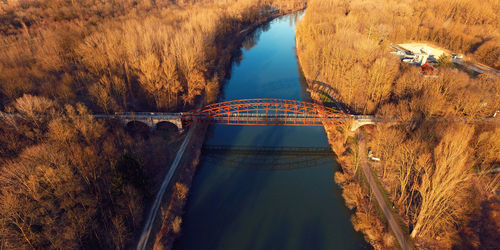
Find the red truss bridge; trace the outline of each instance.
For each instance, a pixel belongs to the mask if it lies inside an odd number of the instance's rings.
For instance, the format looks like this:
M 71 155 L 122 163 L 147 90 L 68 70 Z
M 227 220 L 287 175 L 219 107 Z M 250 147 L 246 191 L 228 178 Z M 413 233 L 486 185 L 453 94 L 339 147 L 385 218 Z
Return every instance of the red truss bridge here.
M 241 125 L 274 125 L 297 126 L 323 126 L 323 122 L 332 123 L 338 125 L 342 124 L 350 116 L 340 111 L 317 104 L 294 100 L 263 98 L 265 99 L 248 99 L 236 100 L 212 104 L 190 112 L 184 113 L 181 118 L 184 125 L 187 126 L 193 123 L 198 123 L 202 122 L 212 124 Z
M 353 131 L 362 126 L 369 124 L 374 124 L 382 120 L 373 116 L 348 114 L 336 109 L 329 108 L 319 104 L 294 100 L 264 98 L 262 99 L 246 99 L 223 102 L 211 104 L 201 108 L 187 112 L 174 113 L 154 112 L 123 112 L 112 114 L 97 114 L 93 117 L 100 119 L 118 119 L 126 124 L 133 123 L 140 123 L 153 129 L 161 125 L 172 124 L 181 130 L 194 123 L 237 125 L 272 125 L 295 126 L 323 126 L 324 124 L 338 125 L 345 124 L 347 120 L 352 120 L 351 129 Z

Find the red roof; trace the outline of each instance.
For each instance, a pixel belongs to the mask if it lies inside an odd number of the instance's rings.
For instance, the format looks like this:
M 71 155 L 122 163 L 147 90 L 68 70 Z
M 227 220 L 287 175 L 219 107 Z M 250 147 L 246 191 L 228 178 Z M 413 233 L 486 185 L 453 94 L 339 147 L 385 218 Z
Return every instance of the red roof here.
M 434 73 L 437 69 L 431 65 L 427 63 L 423 64 L 425 65 L 421 65 L 421 69 L 423 74 L 430 74 Z

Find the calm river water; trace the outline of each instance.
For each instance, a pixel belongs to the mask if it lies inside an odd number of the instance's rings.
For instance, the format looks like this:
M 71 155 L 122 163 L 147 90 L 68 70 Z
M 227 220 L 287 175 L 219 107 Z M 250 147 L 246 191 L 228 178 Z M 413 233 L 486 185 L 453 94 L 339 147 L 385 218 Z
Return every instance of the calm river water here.
M 242 146 L 274 146 L 277 151 L 272 155 L 267 155 L 247 153 L 243 156 L 235 155 L 230 152 L 216 156 L 209 153 L 204 153 L 192 186 L 186 213 L 183 219 L 182 236 L 174 243 L 174 249 L 200 250 L 205 249 L 237 250 L 274 249 L 359 249 L 367 246 L 360 233 L 355 232 L 350 221 L 350 212 L 346 207 L 341 196 L 341 190 L 333 181 L 334 172 L 339 168 L 333 158 L 324 156 L 299 156 L 295 157 L 280 152 L 280 147 L 329 147 L 323 127 L 247 126 L 237 126 L 215 125 L 210 127 L 204 146 L 223 145 L 227 148 Z M 221 101 L 252 98 L 277 98 L 309 101 L 298 66 L 295 49 L 295 21 L 300 15 L 294 14 L 277 19 L 259 29 L 244 42 L 240 63 L 234 63 L 230 80 L 225 85 Z M 277 167 L 270 169 L 269 162 L 275 163 Z

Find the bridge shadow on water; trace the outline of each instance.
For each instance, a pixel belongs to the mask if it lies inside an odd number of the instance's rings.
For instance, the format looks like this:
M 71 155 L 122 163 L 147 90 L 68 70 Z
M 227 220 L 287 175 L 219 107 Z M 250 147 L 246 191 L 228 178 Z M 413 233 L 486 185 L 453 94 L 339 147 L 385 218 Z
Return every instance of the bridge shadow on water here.
M 247 225 L 246 234 L 251 236 L 250 238 L 257 239 L 262 237 L 262 228 L 270 227 L 269 222 L 273 221 L 276 231 L 288 236 L 286 231 L 288 227 L 286 218 L 281 219 L 281 223 L 277 223 L 276 218 L 270 214 L 265 214 L 257 218 L 252 218 L 252 223 L 241 221 L 248 217 L 249 211 L 255 211 L 263 207 L 260 197 L 265 193 L 266 185 L 272 177 L 270 173 L 262 175 L 263 171 L 249 171 L 245 168 L 216 167 L 221 165 L 209 159 L 211 156 L 202 155 L 199 169 L 193 181 L 192 192 L 199 194 L 192 195 L 188 202 L 188 207 L 192 208 L 187 211 L 184 224 L 184 231 L 191 231 L 189 235 L 184 234 L 174 243 L 174 249 L 231 249 L 231 246 L 248 246 L 252 249 L 259 249 L 261 244 L 256 240 L 245 242 L 237 242 L 244 240 L 240 235 L 228 237 L 228 228 L 236 228 L 240 224 Z M 207 134 L 208 142 L 212 141 L 223 142 L 228 145 L 237 144 L 241 134 L 245 134 L 247 130 L 242 127 L 224 126 L 210 126 Z M 272 139 L 263 131 L 251 141 L 245 141 L 249 144 L 258 145 L 264 143 L 268 145 L 281 144 L 281 139 L 277 137 Z M 263 141 L 255 138 L 267 138 Z M 219 158 L 223 157 L 219 154 Z
M 337 228 L 350 227 L 349 217 L 351 213 L 341 202 L 341 192 L 338 186 L 333 184 L 333 174 L 337 168 L 333 154 L 326 141 L 318 143 L 317 134 L 323 128 L 315 127 L 307 128 L 272 126 L 233 126 L 217 125 L 210 127 L 207 142 L 204 146 L 199 169 L 193 183 L 192 195 L 188 202 L 188 210 L 183 224 L 185 232 L 174 245 L 174 249 L 309 249 L 326 249 L 335 244 L 346 249 L 360 249 L 343 242 L 343 238 L 349 238 L 350 231 L 343 229 L 338 231 L 330 223 L 324 224 L 325 220 L 344 225 Z M 234 145 L 253 145 L 251 146 L 232 146 Z M 312 145 L 320 145 L 324 147 L 316 147 Z M 329 213 L 331 209 L 337 213 Z
M 238 168 L 261 171 L 274 171 L 285 170 L 285 171 L 323 166 L 334 160 L 334 155 L 329 147 L 298 147 L 276 146 L 263 146 L 259 147 L 253 146 L 212 145 L 205 145 L 202 150 L 203 160 L 209 165 L 221 167 Z

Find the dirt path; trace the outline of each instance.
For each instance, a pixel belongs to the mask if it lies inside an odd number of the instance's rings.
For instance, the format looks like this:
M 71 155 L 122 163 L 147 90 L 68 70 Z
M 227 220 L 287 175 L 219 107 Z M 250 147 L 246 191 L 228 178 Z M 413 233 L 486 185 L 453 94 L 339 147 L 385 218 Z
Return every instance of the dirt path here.
M 407 242 L 401 229 L 390 210 L 385 202 L 384 198 L 375 181 L 373 176 L 369 165 L 367 159 L 366 144 L 365 139 L 362 132 L 358 133 L 359 144 L 359 148 L 360 160 L 363 172 L 376 199 L 386 219 L 389 223 L 390 227 L 397 239 L 400 245 L 403 250 L 407 250 L 411 249 Z
M 180 147 L 174 160 L 171 165 L 169 170 L 163 181 L 161 186 L 155 198 L 155 200 L 149 214 L 148 214 L 146 222 L 137 246 L 137 250 L 142 250 L 146 248 L 151 231 L 154 220 L 158 212 L 163 197 L 167 187 L 172 177 L 176 170 L 190 140 L 193 135 L 195 128 L 191 128 L 188 132 L 188 134 Z

